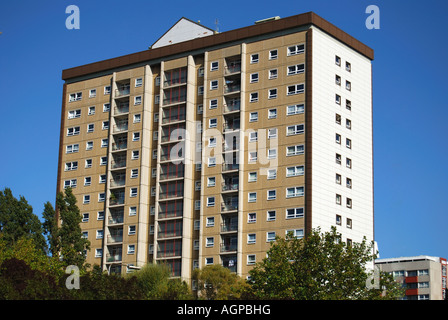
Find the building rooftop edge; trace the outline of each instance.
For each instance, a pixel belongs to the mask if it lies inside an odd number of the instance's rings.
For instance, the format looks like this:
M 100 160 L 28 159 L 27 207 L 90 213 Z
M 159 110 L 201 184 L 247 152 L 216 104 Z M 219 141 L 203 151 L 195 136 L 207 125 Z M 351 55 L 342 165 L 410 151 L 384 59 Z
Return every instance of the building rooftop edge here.
M 308 12 L 280 19 L 219 33 L 206 37 L 198 38 L 179 43 L 153 49 L 146 50 L 121 56 L 62 70 L 62 79 L 66 80 L 94 73 L 122 67 L 172 55 L 240 40 L 247 38 L 306 25 L 314 25 L 369 59 L 374 60 L 374 51 L 369 47 L 313 12 Z
M 423 260 L 432 260 L 430 261 L 440 262 L 440 257 L 424 255 L 419 255 L 419 256 L 399 257 L 394 258 L 390 258 L 376 259 L 375 262 L 376 264 L 381 263 L 400 262 L 416 261 Z

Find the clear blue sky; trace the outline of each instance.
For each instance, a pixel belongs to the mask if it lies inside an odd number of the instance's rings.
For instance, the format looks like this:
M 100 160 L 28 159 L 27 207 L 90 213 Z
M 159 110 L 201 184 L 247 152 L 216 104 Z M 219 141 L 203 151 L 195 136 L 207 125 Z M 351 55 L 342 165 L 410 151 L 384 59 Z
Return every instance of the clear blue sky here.
M 74 0 L 36 1 L 23 0 L 19 1 L 3 1 L 0 5 L 0 130 L 0 189 L 11 188 L 15 196 L 24 195 L 40 217 L 45 201 L 55 201 L 62 90 L 61 73 L 64 69 L 144 50 L 183 16 L 215 29 L 215 19 L 221 32 L 250 25 L 257 20 L 278 15 L 282 17 L 313 11 L 374 49 L 373 74 L 375 195 L 375 234 L 382 258 L 425 254 L 448 258 L 447 236 L 448 230 L 448 168 L 447 164 L 448 146 L 448 80 L 448 46 L 447 1 L 363 0 L 256 1 L 151 1 L 86 1 Z M 73 4 L 80 8 L 80 30 L 69 30 L 65 28 L 66 7 Z M 372 4 L 380 8 L 380 30 L 369 30 L 365 27 L 366 7 Z

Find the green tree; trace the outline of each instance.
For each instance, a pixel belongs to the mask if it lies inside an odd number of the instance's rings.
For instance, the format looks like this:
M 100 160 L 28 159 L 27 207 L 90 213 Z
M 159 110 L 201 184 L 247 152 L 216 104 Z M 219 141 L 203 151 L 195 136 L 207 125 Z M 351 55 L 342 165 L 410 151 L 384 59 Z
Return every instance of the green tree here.
M 197 280 L 198 290 L 198 295 L 200 299 L 213 300 L 230 300 L 243 298 L 244 293 L 247 291 L 247 286 L 246 282 L 228 269 L 220 265 L 208 265 L 201 269 L 196 269 L 194 273 L 193 278 Z
M 277 238 L 268 252 L 267 257 L 250 271 L 251 281 L 251 291 L 256 298 L 263 299 L 295 299 L 318 300 L 367 299 L 395 299 L 397 295 L 397 289 L 394 282 L 390 282 L 384 274 L 381 289 L 372 289 L 365 285 L 370 273 L 366 269 L 367 264 L 372 264 L 376 256 L 373 252 L 373 245 L 368 245 L 365 238 L 362 242 L 349 245 L 342 241 L 334 226 L 330 232 L 321 233 L 319 229 L 313 230 L 309 236 L 300 240 L 288 234 L 285 238 Z
M 45 252 L 47 248 L 44 236 L 42 234 L 42 225 L 39 219 L 33 212 L 32 206 L 28 204 L 27 200 L 22 196 L 18 199 L 13 196 L 11 189 L 7 188 L 0 192 L 0 232 L 3 236 L 3 239 L 11 245 L 17 242 L 19 238 L 26 237 L 33 239 L 36 247 Z
M 47 201 L 44 205 L 44 210 L 42 216 L 44 220 L 43 224 L 43 234 L 46 235 L 49 246 L 49 251 L 52 256 L 58 256 L 58 251 L 60 247 L 58 237 L 58 223 L 55 211 L 51 203 Z
M 143 292 L 145 299 L 154 300 L 158 299 L 163 300 L 184 300 L 191 299 L 192 296 L 187 284 L 183 281 L 179 279 L 170 279 L 171 275 L 171 270 L 169 266 L 164 264 L 156 264 L 148 263 L 140 269 L 127 276 L 136 279 L 138 285 Z
M 83 237 L 80 225 L 82 218 L 78 207 L 76 204 L 77 200 L 73 193 L 71 188 L 66 188 L 65 193 L 59 192 L 56 198 L 56 207 L 58 211 L 61 224 L 56 233 L 57 235 L 57 240 L 53 240 L 56 245 L 57 243 L 57 250 L 55 249 L 61 256 L 66 265 L 75 265 L 81 270 L 85 271 L 85 267 L 89 267 L 85 263 L 85 251 L 90 249 L 90 241 Z M 52 222 L 47 223 L 51 224 Z

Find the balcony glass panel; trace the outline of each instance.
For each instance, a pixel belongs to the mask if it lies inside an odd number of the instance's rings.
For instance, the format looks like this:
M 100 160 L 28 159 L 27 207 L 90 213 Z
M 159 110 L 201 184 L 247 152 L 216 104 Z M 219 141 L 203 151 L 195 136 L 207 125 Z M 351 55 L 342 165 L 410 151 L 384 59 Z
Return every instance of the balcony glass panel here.
M 172 201 L 160 202 L 158 215 L 159 219 L 171 218 L 182 217 L 183 215 L 183 201 L 181 200 L 176 200 Z

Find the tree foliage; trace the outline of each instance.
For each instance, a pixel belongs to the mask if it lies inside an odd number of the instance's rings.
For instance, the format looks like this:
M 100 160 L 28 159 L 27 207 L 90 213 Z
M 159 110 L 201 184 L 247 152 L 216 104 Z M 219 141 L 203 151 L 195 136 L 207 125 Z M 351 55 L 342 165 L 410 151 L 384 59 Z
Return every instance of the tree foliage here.
M 308 300 L 377 299 L 396 298 L 397 291 L 393 283 L 384 280 L 382 286 L 389 286 L 383 296 L 384 288 L 375 290 L 365 285 L 369 275 L 366 266 L 372 265 L 376 256 L 373 252 L 373 245 L 368 245 L 365 238 L 361 243 L 355 243 L 348 245 L 342 240 L 334 227 L 330 232 L 320 233 L 320 229 L 316 229 L 306 238 L 298 239 L 289 235 L 284 238 L 277 238 L 268 252 L 267 257 L 250 271 L 252 292 L 258 299 L 301 299 Z
M 198 291 L 198 297 L 202 299 L 211 300 L 226 300 L 239 299 L 244 297 L 245 292 L 247 292 L 248 286 L 246 282 L 228 269 L 220 265 L 208 265 L 201 269 L 196 269 L 193 278 L 197 281 Z
M 8 188 L 6 188 L 2 191 L 0 191 L 0 232 L 3 236 L 3 238 L 8 244 L 13 245 L 17 242 L 19 238 L 25 237 L 33 239 L 36 247 L 43 251 L 47 248 L 45 240 L 42 234 L 42 226 L 37 216 L 33 212 L 32 206 L 28 204 L 27 200 L 22 196 L 18 199 L 13 196 L 12 191 Z

